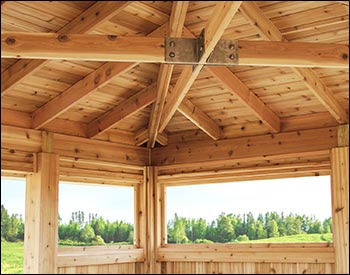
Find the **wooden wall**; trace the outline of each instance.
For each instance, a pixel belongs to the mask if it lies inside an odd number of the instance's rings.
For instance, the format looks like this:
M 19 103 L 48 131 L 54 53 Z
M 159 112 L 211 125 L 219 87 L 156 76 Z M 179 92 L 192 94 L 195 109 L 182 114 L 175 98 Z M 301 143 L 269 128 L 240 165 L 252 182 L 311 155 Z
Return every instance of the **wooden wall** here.
M 348 227 L 348 199 L 343 191 L 345 187 L 348 170 L 344 170 L 348 163 L 348 147 L 334 149 L 338 144 L 337 128 L 333 127 L 246 138 L 239 138 L 206 144 L 184 143 L 154 150 L 152 155 L 155 166 L 148 166 L 150 158 L 148 149 L 114 144 L 107 142 L 68 137 L 63 135 L 2 125 L 2 175 L 24 175 L 37 172 L 37 152 L 47 152 L 59 155 L 59 168 L 60 180 L 94 183 L 133 186 L 135 191 L 135 245 L 115 247 L 59 247 L 57 259 L 57 272 L 61 274 L 113 274 L 117 273 L 130 274 L 161 273 L 165 274 L 214 273 L 240 274 L 259 273 L 321 274 L 341 272 L 348 269 L 348 238 L 346 234 Z M 165 214 L 166 186 L 197 184 L 203 182 L 209 183 L 300 176 L 330 175 L 332 173 L 334 232 L 334 244 L 279 244 L 221 245 L 217 244 L 205 245 L 174 245 L 166 244 L 166 227 Z M 192 156 L 196 162 L 189 162 Z M 206 149 L 204 145 L 215 148 Z

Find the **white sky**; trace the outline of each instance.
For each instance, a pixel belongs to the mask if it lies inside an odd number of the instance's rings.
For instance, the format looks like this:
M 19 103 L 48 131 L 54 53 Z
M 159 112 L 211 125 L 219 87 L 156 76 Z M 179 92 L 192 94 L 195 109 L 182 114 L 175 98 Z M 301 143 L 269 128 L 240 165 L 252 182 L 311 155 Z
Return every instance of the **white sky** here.
M 330 176 L 324 176 L 314 177 L 297 178 L 273 180 L 263 180 L 255 182 L 242 182 L 174 187 L 167 187 L 167 218 L 173 219 L 175 213 L 182 217 L 195 218 L 202 217 L 209 222 L 217 218 L 222 212 L 235 214 L 253 212 L 255 219 L 259 213 L 265 213 L 269 211 L 284 212 L 287 216 L 290 212 L 299 214 L 314 215 L 321 221 L 331 216 Z M 133 200 L 134 193 L 133 188 L 129 187 L 102 186 L 60 183 L 59 190 L 59 213 L 64 222 L 68 222 L 72 212 L 82 210 L 88 219 L 88 213 L 96 213 L 111 221 L 120 220 L 133 223 L 134 219 L 133 209 L 134 205 Z M 1 179 L 1 202 L 10 213 L 16 213 L 24 215 L 25 203 L 25 180 L 15 180 Z

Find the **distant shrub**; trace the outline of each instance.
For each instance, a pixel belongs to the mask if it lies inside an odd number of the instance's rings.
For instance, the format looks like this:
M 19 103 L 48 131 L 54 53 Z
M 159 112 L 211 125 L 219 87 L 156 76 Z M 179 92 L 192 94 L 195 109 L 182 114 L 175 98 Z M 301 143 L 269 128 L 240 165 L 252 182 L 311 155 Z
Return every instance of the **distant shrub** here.
M 196 243 L 204 243 L 208 244 L 215 243 L 213 241 L 205 239 L 197 239 L 193 242 Z
M 99 235 L 98 235 L 92 240 L 92 244 L 95 245 L 105 245 L 105 242 L 103 238 Z
M 244 241 L 249 241 L 249 237 L 248 236 L 244 234 L 245 235 L 240 235 L 237 237 L 237 241 L 241 242 Z
M 327 234 L 322 234 L 321 236 L 321 240 L 327 242 L 331 242 L 333 241 L 332 237 L 332 233 L 325 233 Z

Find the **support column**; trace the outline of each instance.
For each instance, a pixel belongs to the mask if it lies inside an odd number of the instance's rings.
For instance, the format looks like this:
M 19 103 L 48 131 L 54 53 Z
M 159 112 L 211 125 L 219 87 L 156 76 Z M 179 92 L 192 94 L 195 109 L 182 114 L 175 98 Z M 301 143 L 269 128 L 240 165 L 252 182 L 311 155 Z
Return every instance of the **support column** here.
M 151 166 L 145 168 L 145 179 L 147 191 L 147 229 L 147 242 L 145 251 L 146 257 L 146 267 L 145 273 L 152 274 L 161 274 L 161 264 L 157 260 L 157 248 L 160 246 L 161 242 L 160 232 L 161 228 L 160 221 L 160 213 L 158 200 L 159 196 L 159 192 L 157 184 L 157 169 Z
M 59 155 L 50 153 L 37 153 L 37 170 L 32 174 L 27 176 L 25 212 L 25 225 L 24 274 L 53 274 L 57 273 L 57 266 L 56 261 L 57 257 L 58 235 L 58 195 L 59 173 Z
M 332 210 L 333 232 L 333 240 L 335 252 L 335 274 L 349 274 L 349 151 L 348 134 L 343 134 L 348 132 L 348 125 L 343 125 L 339 126 L 338 135 L 338 148 L 333 148 L 331 151 L 331 164 L 332 170 L 331 174 L 332 194 Z

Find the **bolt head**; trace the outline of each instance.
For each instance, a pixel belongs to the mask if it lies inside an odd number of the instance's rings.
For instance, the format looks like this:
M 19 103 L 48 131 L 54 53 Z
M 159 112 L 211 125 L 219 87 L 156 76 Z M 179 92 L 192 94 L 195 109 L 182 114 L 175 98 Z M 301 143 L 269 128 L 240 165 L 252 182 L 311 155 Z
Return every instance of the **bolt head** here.
M 174 52 L 170 52 L 169 55 L 172 59 L 173 58 L 175 57 L 175 53 Z

